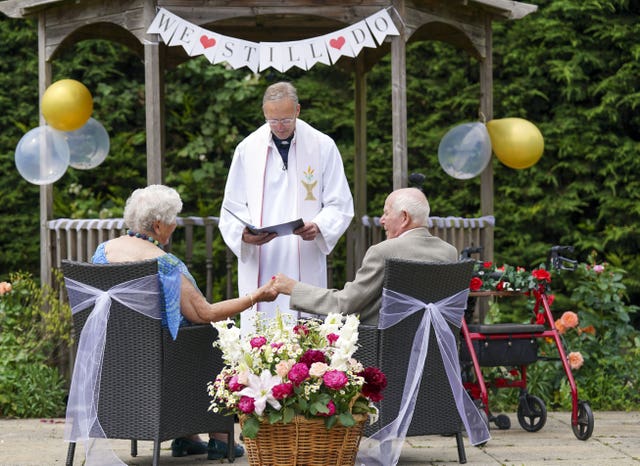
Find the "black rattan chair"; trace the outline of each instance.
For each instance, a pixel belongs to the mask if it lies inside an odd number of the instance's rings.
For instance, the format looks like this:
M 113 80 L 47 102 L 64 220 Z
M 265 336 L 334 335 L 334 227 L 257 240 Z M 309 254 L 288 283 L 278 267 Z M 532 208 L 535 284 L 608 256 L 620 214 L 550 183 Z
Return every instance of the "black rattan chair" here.
M 380 411 L 379 420 L 364 431 L 369 436 L 394 420 L 400 408 L 406 373 L 414 335 L 424 312 L 418 312 L 390 328 L 383 330 L 361 324 L 359 331 L 360 348 L 355 356 L 366 366 L 377 366 L 386 374 L 388 385 L 384 392 L 384 398 L 378 405 Z M 462 432 L 464 427 L 457 410 L 444 368 L 434 330 L 431 329 L 428 353 L 414 415 L 406 436 L 439 435 L 456 435 L 459 463 L 466 463 Z M 453 263 L 432 263 L 394 259 L 386 261 L 384 287 L 391 290 L 411 296 L 427 303 L 434 303 L 468 288 L 472 275 L 473 261 L 464 261 Z M 460 328 L 450 325 L 454 334 L 459 337 Z
M 208 412 L 209 402 L 207 383 L 224 367 L 220 351 L 211 346 L 217 335 L 212 325 L 195 325 L 180 328 L 177 339 L 173 340 L 167 329 L 162 327 L 161 322 L 138 313 L 113 300 L 108 322 L 98 406 L 98 419 L 108 439 L 131 439 L 131 456 L 137 456 L 137 440 L 154 441 L 153 465 L 159 464 L 160 442 L 194 433 L 213 432 L 227 432 L 229 436 L 229 460 L 233 461 L 233 417 Z M 157 273 L 157 261 L 110 264 L 92 264 L 63 260 L 62 267 L 64 276 L 102 290 L 107 290 L 117 284 Z M 74 314 L 73 321 L 77 340 L 93 307 Z M 72 466 L 76 443 L 69 443 L 66 465 Z

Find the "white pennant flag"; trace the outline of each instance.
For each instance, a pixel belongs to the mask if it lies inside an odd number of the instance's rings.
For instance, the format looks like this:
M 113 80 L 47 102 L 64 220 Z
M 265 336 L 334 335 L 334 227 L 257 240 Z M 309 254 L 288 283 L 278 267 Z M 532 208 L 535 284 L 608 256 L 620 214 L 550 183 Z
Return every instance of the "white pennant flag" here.
M 304 58 L 307 70 L 312 68 L 318 62 L 322 63 L 329 66 L 331 63 L 325 42 L 324 37 L 317 37 L 310 39 L 299 41 L 301 54 Z
M 167 45 L 170 46 L 182 46 L 187 53 L 193 48 L 193 43 L 195 39 L 196 26 L 184 20 L 180 20 L 175 27 L 173 35 L 170 41 Z
M 257 43 L 221 35 L 219 35 L 220 39 L 219 48 L 212 63 L 217 64 L 226 61 L 234 69 L 238 69 L 247 66 L 254 72 L 258 72 L 259 58 L 259 44 Z
M 259 71 L 265 70 L 271 67 L 279 71 L 283 71 L 282 68 L 283 68 L 281 56 L 281 52 L 279 48 L 279 43 L 275 42 L 259 42 Z
M 195 34 L 195 39 L 193 42 L 193 46 L 191 50 L 186 52 L 191 56 L 205 55 L 212 64 L 216 53 L 219 48 L 220 41 L 220 35 L 199 27 Z
M 374 14 L 365 19 L 366 22 L 377 43 L 381 46 L 387 35 L 400 35 L 386 9 L 384 9 Z
M 149 27 L 147 31 L 148 34 L 160 34 L 163 41 L 167 44 L 169 43 L 178 25 L 183 22 L 178 16 L 174 15 L 165 9 L 164 8 L 160 8 L 156 16 Z
M 330 58 L 332 64 L 335 64 L 340 57 L 344 55 L 350 57 L 354 56 L 351 46 L 346 36 L 342 30 L 335 33 L 323 36 L 326 48 L 328 50 Z
M 364 47 L 377 48 L 377 46 L 367 26 L 366 22 L 363 20 L 343 30 L 350 44 L 355 56 L 357 56 Z

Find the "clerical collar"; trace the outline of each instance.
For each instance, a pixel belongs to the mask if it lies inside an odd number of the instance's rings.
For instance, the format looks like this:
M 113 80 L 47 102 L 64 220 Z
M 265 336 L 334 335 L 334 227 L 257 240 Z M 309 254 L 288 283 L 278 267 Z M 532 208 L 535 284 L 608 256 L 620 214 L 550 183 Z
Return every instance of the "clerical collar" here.
M 281 139 L 276 136 L 276 135 L 272 133 L 272 137 L 274 142 L 276 146 L 279 150 L 283 147 L 285 147 L 289 146 L 294 136 L 293 132 L 289 137 L 285 139 Z
M 277 149 L 281 156 L 283 164 L 282 169 L 287 171 L 288 165 L 288 153 L 290 146 L 290 144 L 294 136 L 293 132 L 288 138 L 284 139 L 279 139 L 276 135 L 272 133 L 272 137 Z

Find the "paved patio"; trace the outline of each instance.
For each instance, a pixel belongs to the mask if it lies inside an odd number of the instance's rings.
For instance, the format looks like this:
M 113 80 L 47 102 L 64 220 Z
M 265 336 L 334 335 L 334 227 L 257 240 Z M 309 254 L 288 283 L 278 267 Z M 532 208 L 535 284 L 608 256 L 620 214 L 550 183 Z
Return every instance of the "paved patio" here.
M 465 442 L 468 465 L 536 465 L 541 464 L 566 465 L 640 465 L 640 412 L 594 412 L 595 425 L 592 437 L 586 441 L 580 441 L 573 434 L 570 422 L 570 412 L 554 412 L 548 414 L 547 422 L 541 430 L 535 433 L 526 432 L 519 425 L 515 414 L 510 414 L 512 426 L 509 430 L 491 429 L 492 440 L 483 448 L 476 448 Z M 64 421 L 60 419 L 46 419 L 14 420 L 0 419 L 0 466 L 26 466 L 61 465 L 65 464 L 67 444 L 62 440 Z M 407 438 L 400 461 L 399 466 L 434 465 L 458 465 L 455 437 L 428 436 Z M 151 466 L 152 442 L 138 442 L 138 457 L 132 458 L 129 453 L 129 442 L 118 440 L 112 442 L 116 452 L 128 465 Z M 221 463 L 217 461 L 207 461 L 205 455 L 176 458 L 171 457 L 169 441 L 162 443 L 161 464 L 182 466 Z M 74 465 L 83 465 L 83 449 L 78 445 Z M 234 464 L 240 466 L 249 464 L 246 456 L 235 460 Z

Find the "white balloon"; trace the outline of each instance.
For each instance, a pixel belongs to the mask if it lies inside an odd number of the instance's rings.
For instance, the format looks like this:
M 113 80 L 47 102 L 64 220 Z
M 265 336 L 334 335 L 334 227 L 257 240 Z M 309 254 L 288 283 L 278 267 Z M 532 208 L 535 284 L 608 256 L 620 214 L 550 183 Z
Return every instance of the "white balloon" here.
M 103 125 L 93 118 L 89 118 L 86 124 L 77 130 L 64 133 L 70 152 L 70 166 L 77 169 L 91 169 L 96 167 L 102 163 L 107 157 L 110 147 L 109 136 Z
M 53 183 L 62 177 L 68 168 L 70 159 L 69 147 L 62 132 L 45 125 L 29 130 L 20 140 L 15 151 L 15 161 L 16 167 L 21 176 L 31 183 L 39 185 L 44 185 Z
M 492 150 L 490 137 L 484 124 L 478 122 L 458 125 L 447 132 L 441 141 L 438 148 L 438 157 L 440 165 L 446 173 L 455 178 L 463 180 L 472 178 L 480 174 L 486 167 L 491 159 Z

